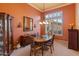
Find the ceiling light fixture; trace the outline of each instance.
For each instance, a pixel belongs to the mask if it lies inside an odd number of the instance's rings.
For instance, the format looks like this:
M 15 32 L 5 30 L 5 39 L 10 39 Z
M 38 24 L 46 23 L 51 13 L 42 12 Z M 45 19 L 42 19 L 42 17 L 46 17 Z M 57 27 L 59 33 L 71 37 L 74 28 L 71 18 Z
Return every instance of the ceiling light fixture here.
M 45 12 L 44 14 L 45 8 L 45 3 L 43 3 L 43 13 L 42 17 L 43 15 L 42 20 L 44 21 L 40 22 L 38 23 L 40 24 L 48 24 L 47 20 L 46 22 L 45 19 Z

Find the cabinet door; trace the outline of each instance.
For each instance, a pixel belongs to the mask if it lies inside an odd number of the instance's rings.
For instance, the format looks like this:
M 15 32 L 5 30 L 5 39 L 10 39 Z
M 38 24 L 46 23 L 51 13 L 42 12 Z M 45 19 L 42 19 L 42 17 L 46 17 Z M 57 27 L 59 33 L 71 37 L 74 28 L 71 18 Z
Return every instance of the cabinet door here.
M 7 21 L 5 21 L 6 16 L 4 15 L 6 14 L 1 13 L 0 16 L 0 55 L 7 55 Z
M 12 22 L 11 24 L 12 18 L 12 17 L 8 15 L 7 18 L 8 16 L 7 21 L 7 43 L 8 41 L 7 45 L 8 49 L 7 50 L 8 55 L 10 55 L 13 49 L 13 41 L 12 28 L 12 24 L 11 26 Z
M 8 23 L 8 39 L 9 43 L 8 41 L 9 45 L 9 55 L 10 55 L 13 49 L 13 40 L 12 29 L 12 24 L 11 26 L 12 22 L 11 23 L 12 19 L 10 18 L 9 18 Z
M 69 43 L 68 47 L 72 49 L 77 50 L 78 46 L 77 43 L 78 45 L 77 41 L 78 37 L 78 31 L 76 30 L 70 30 L 69 33 Z
M 3 44 L 3 22 L 1 18 L 0 20 L 0 55 L 4 55 Z
M 4 32 L 4 42 L 3 40 L 4 44 L 4 51 L 5 53 L 3 54 L 8 55 L 8 50 L 7 52 L 8 48 L 8 44 L 7 40 L 8 36 L 7 38 L 8 34 L 7 35 L 8 31 L 6 30 L 8 30 L 7 25 L 8 25 L 7 20 L 7 15 L 4 15 L 5 17 L 3 21 L 5 22 L 3 22 L 4 26 L 3 28 Z
M 12 19 L 8 14 L 2 13 L 0 15 L 0 55 L 10 55 L 10 54 L 12 51 L 13 42 L 12 44 L 13 41 L 13 39 L 12 35 L 13 37 L 12 32 L 11 19 Z

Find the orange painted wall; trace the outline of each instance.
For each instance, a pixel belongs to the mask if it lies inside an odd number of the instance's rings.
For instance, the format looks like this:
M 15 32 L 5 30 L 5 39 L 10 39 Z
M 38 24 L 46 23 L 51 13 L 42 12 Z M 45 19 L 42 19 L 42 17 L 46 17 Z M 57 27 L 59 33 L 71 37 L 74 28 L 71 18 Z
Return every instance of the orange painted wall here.
M 12 20 L 13 32 L 13 38 L 15 43 L 16 41 L 20 35 L 22 35 L 26 34 L 27 32 L 24 32 L 23 31 L 23 16 L 27 16 L 33 18 L 34 25 L 35 24 L 36 24 L 36 28 L 34 28 L 34 30 L 30 32 L 28 32 L 29 33 L 34 33 L 38 31 L 40 34 L 40 27 L 39 23 L 37 23 L 40 19 L 41 17 L 41 12 L 40 12 L 37 10 L 28 5 L 29 4 L 23 3 L 24 4 L 20 3 L 14 3 L 16 4 L 10 3 L 11 4 L 6 3 L 2 3 L 2 5 L 0 2 L 0 12 L 8 13 L 9 14 L 13 16 L 15 18 Z M 21 28 L 17 28 L 17 26 L 19 23 L 20 22 L 22 26 Z
M 40 33 L 41 35 L 45 35 L 45 25 L 44 24 L 40 24 Z M 44 13 L 42 11 L 41 20 L 39 21 L 43 22 L 45 20 L 44 17 Z
M 14 3 L 16 4 L 10 3 L 12 4 L 7 4 L 3 3 L 5 4 L 1 3 L 3 4 L 0 3 L 0 12 L 4 12 L 9 14 L 15 17 L 14 18 L 12 21 L 13 29 L 13 36 L 14 42 L 17 40 L 20 35 L 22 35 L 26 34 L 27 32 L 23 32 L 23 16 L 27 16 L 32 18 L 35 20 L 33 21 L 36 25 L 36 28 L 34 28 L 34 31 L 28 32 L 28 33 L 32 33 L 39 32 L 40 34 L 40 27 L 39 23 L 38 23 L 41 18 L 42 14 L 42 13 L 28 5 L 29 4 L 25 4 L 23 3 L 24 4 L 20 3 L 18 4 Z M 63 28 L 64 30 L 64 35 L 62 37 L 58 37 L 58 38 L 66 40 L 68 39 L 68 31 L 67 31 L 69 28 L 69 24 L 74 23 L 75 25 L 75 4 L 73 4 L 59 8 L 51 10 L 46 12 L 46 14 L 53 12 L 57 10 L 62 10 L 64 14 L 63 16 L 64 20 Z M 44 34 L 44 26 L 42 26 L 41 29 L 41 34 Z M 21 23 L 22 27 L 21 28 L 17 28 L 17 26 L 19 22 Z
M 46 14 L 56 11 L 63 11 L 63 18 L 64 24 L 63 22 L 64 35 L 60 37 L 59 35 L 58 38 L 60 39 L 68 40 L 68 29 L 71 27 L 68 25 L 73 23 L 75 26 L 75 19 L 76 21 L 75 13 L 75 9 L 76 5 L 75 4 L 71 4 L 69 5 L 55 9 L 45 12 Z

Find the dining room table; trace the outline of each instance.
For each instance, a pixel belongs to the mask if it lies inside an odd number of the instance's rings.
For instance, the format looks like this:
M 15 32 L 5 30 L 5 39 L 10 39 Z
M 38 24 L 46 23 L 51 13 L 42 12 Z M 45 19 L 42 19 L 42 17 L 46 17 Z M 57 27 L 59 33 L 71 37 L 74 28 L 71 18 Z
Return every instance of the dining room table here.
M 35 43 L 36 43 L 42 46 L 41 50 L 42 49 L 42 56 L 44 52 L 43 53 L 44 50 L 48 50 L 48 48 L 45 44 L 49 41 L 51 40 L 52 36 L 53 35 L 48 36 L 50 35 L 44 35 L 41 37 L 36 37 L 33 39 Z
M 50 35 L 44 35 L 41 37 L 34 37 L 34 41 L 40 43 L 49 41 L 52 37 L 52 35 L 48 36 Z

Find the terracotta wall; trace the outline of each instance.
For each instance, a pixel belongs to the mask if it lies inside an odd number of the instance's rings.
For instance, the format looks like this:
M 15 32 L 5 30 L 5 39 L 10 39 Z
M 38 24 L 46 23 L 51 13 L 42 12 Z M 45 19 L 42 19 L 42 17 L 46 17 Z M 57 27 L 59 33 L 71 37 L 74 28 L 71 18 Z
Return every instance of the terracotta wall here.
M 76 28 L 79 29 L 79 3 L 76 3 Z
M 0 3 L 0 12 L 8 13 L 9 14 L 13 16 L 15 18 L 12 20 L 13 32 L 13 38 L 15 43 L 16 41 L 20 35 L 22 35 L 26 34 L 27 32 L 23 32 L 23 16 L 27 16 L 33 18 L 33 22 L 36 24 L 36 28 L 34 28 L 34 31 L 28 32 L 29 33 L 34 33 L 38 31 L 39 34 L 40 32 L 40 26 L 38 22 L 40 20 L 41 12 L 40 12 L 37 10 L 33 8 L 27 4 L 26 3 L 24 4 L 25 3 L 21 4 L 22 3 L 18 4 L 19 3 L 15 4 L 11 3 L 12 4 L 5 4 L 1 3 L 3 4 Z M 19 23 L 20 22 L 22 26 L 21 28 L 17 28 L 17 26 Z
M 40 33 L 41 35 L 45 35 L 45 25 L 44 24 L 40 24 Z M 39 21 L 43 22 L 45 20 L 43 11 L 41 15 L 41 20 Z
M 46 12 L 46 14 L 56 11 L 59 11 L 57 10 L 62 11 L 63 11 L 63 23 L 64 35 L 62 36 L 57 37 L 60 39 L 68 40 L 68 29 L 71 27 L 68 25 L 73 23 L 75 26 L 75 19 L 76 21 L 75 17 L 76 19 L 75 15 L 75 11 L 76 13 L 75 8 L 75 4 L 71 4 L 69 5 L 55 9 L 51 10 Z
M 39 20 L 41 19 L 42 13 L 28 5 L 29 4 L 23 4 L 25 3 L 21 4 L 16 4 L 10 3 L 12 4 L 0 4 L 0 12 L 4 12 L 9 14 L 15 17 L 14 18 L 12 21 L 13 29 L 13 34 L 14 42 L 17 40 L 20 35 L 22 35 L 26 34 L 27 32 L 23 32 L 23 16 L 27 16 L 33 18 L 34 19 L 33 23 L 34 22 L 36 26 L 36 28 L 34 28 L 34 31 L 28 32 L 29 33 L 33 33 L 37 32 L 40 33 L 40 29 Z M 68 36 L 68 31 L 66 31 L 70 28 L 69 25 L 70 24 L 72 23 L 75 24 L 75 4 L 72 4 L 70 5 L 59 8 L 51 10 L 46 12 L 46 14 L 53 12 L 57 10 L 62 10 L 63 12 L 63 16 L 64 20 L 63 18 L 64 22 L 63 27 L 64 31 L 64 35 L 60 37 L 57 37 L 61 39 L 67 40 Z M 45 29 L 44 31 L 44 26 L 42 26 L 41 29 L 41 34 L 45 34 L 44 33 Z M 22 27 L 21 28 L 17 28 L 17 26 L 19 22 L 21 23 Z

